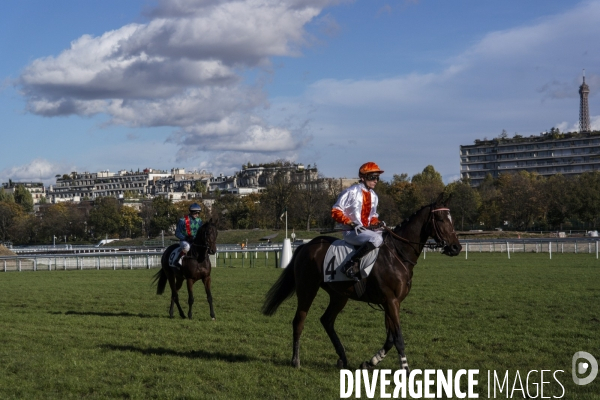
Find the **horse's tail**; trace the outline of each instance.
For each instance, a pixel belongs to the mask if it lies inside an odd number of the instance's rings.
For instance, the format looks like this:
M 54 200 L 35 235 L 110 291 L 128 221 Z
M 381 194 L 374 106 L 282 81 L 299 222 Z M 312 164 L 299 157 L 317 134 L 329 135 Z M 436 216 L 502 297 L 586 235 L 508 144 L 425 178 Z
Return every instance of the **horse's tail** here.
M 162 295 L 164 292 L 168 279 L 166 274 L 164 270 L 162 268 L 154 275 L 153 284 L 157 281 L 157 295 Z
M 293 296 L 295 292 L 296 286 L 294 270 L 295 261 L 302 248 L 305 245 L 301 245 L 295 251 L 290 262 L 278 279 L 268 292 L 261 310 L 264 315 L 268 316 L 272 316 L 283 302 Z

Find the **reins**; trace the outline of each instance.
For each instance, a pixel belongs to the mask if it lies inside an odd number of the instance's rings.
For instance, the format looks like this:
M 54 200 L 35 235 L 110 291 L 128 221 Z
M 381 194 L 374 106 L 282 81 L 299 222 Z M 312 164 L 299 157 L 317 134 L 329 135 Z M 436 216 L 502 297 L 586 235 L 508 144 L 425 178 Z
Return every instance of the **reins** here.
M 441 239 L 441 234 L 433 216 L 433 213 L 439 211 L 449 211 L 449 208 L 439 208 L 435 209 L 430 209 L 430 216 L 432 220 L 432 224 L 436 235 L 440 243 L 434 242 L 436 243 L 424 242 L 414 242 L 404 238 L 395 233 L 393 230 L 386 226 L 383 228 L 395 238 L 403 242 L 410 244 L 415 244 L 432 249 L 441 248 L 445 246 L 443 239 Z

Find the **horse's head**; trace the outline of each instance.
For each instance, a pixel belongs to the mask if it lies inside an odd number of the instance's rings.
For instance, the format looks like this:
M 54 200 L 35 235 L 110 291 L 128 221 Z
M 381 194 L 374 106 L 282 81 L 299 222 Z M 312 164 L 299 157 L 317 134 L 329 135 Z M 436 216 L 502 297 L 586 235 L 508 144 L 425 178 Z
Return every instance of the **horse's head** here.
M 207 230 L 206 235 L 206 244 L 208 248 L 208 253 L 213 256 L 217 251 L 217 239 L 218 233 L 217 226 L 217 222 L 211 218 L 206 224 L 207 225 L 206 230 Z
M 457 256 L 462 249 L 455 231 L 452 219 L 450 214 L 450 210 L 447 206 L 449 199 L 443 202 L 443 193 L 438 196 L 436 201 L 432 203 L 430 212 L 431 216 L 431 235 L 437 243 L 443 247 L 442 253 L 449 256 Z
M 208 254 L 213 255 L 217 252 L 217 235 L 218 237 L 217 223 L 211 218 L 209 221 L 204 223 L 200 228 L 197 234 L 194 242 L 198 247 L 202 247 L 207 249 Z

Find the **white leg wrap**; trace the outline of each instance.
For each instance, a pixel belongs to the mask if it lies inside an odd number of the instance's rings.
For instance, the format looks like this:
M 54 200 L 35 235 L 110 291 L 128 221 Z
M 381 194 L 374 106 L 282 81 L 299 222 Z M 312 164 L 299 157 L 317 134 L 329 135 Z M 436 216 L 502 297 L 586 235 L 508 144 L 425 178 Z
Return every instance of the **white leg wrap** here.
M 405 356 L 400 356 L 400 362 L 403 370 L 408 368 L 408 365 L 407 360 Z
M 375 366 L 385 358 L 386 354 L 384 349 L 383 348 L 373 356 L 370 362 L 371 364 L 371 365 Z

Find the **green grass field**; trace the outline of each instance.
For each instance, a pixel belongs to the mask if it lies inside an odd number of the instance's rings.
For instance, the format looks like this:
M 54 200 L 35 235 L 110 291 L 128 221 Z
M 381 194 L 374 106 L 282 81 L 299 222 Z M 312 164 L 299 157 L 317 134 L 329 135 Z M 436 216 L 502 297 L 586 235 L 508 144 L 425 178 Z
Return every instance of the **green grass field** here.
M 213 295 L 217 320 L 211 322 L 202 284 L 196 284 L 195 320 L 168 319 L 168 295 L 157 296 L 150 280 L 157 270 L 110 270 L 11 272 L 0 274 L 0 399 L 93 399 L 116 398 L 145 399 L 339 399 L 340 374 L 335 365 L 337 357 L 319 319 L 328 301 L 324 292 L 319 294 L 309 315 L 301 342 L 301 370 L 291 368 L 291 322 L 295 307 L 295 298 L 285 303 L 274 317 L 264 317 L 259 312 L 264 294 L 282 270 L 259 265 L 255 268 L 220 267 L 213 270 Z M 564 399 L 600 399 L 600 376 L 588 386 L 576 386 L 571 379 L 571 358 L 576 351 L 587 351 L 600 360 L 600 262 L 592 255 L 555 254 L 551 261 L 545 254 L 513 254 L 509 261 L 504 254 L 469 253 L 469 260 L 430 253 L 417 264 L 411 293 L 403 304 L 401 315 L 409 365 L 414 369 L 479 369 L 479 398 L 487 398 L 487 370 L 511 371 L 511 384 L 517 369 L 524 378 L 529 370 L 565 370 L 558 376 L 566 391 Z M 385 337 L 382 313 L 362 303 L 350 302 L 335 325 L 346 349 L 352 370 L 380 349 Z M 399 363 L 394 350 L 378 367 L 396 369 Z M 544 396 L 560 396 L 560 386 L 546 383 Z M 522 398 L 519 390 L 513 398 Z M 241 266 L 241 259 L 231 264 Z M 180 296 L 187 298 L 185 288 Z

